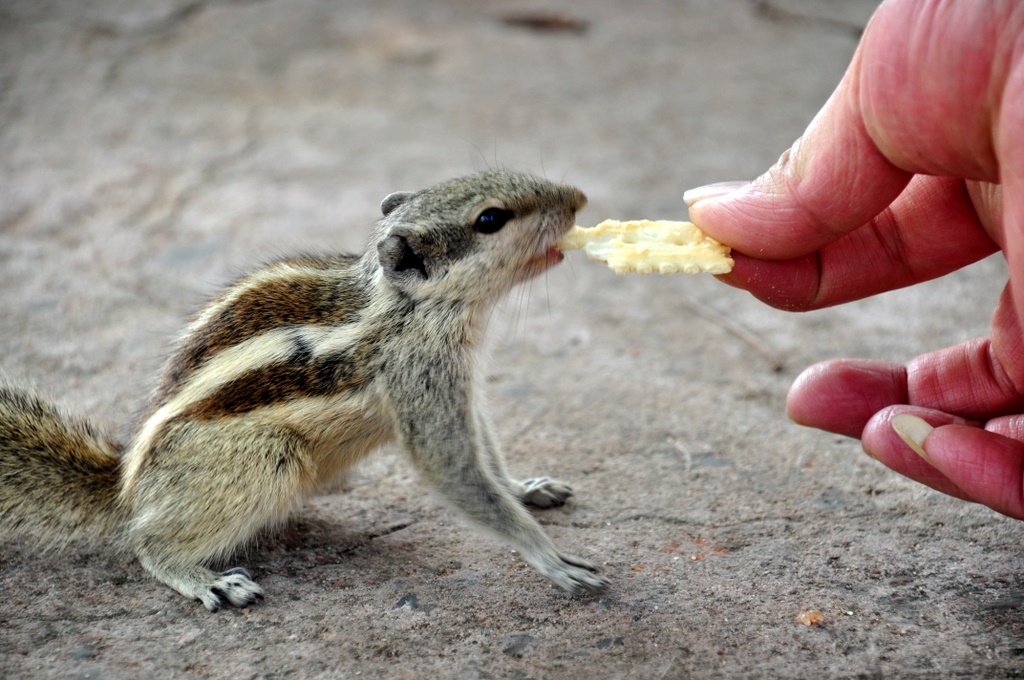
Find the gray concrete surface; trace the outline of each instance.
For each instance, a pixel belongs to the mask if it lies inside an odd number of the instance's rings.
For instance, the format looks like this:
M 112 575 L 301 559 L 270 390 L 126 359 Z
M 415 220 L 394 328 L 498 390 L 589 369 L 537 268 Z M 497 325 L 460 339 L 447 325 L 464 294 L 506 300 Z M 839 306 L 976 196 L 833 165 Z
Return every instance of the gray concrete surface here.
M 561 547 L 600 562 L 614 584 L 606 597 L 572 600 L 536 575 L 505 547 L 472 532 L 428 493 L 398 452 L 386 451 L 353 475 L 346 492 L 309 502 L 289 525 L 239 556 L 269 592 L 260 606 L 211 614 L 148 578 L 135 561 L 80 546 L 47 556 L 8 540 L 0 554 L 0 676 L 77 678 L 200 677 L 560 678 L 657 677 L 1020 677 L 1024 672 L 1024 525 L 910 483 L 864 456 L 857 442 L 797 427 L 783 417 L 785 389 L 804 366 L 836 355 L 903 359 L 983 333 L 1006 272 L 997 257 L 934 283 L 831 310 L 799 315 L 776 312 L 708 277 L 619 277 L 576 256 L 515 294 L 492 324 L 491 402 L 514 473 L 546 472 L 575 483 L 575 502 L 540 517 Z M 758 175 L 798 135 L 840 79 L 874 3 L 858 0 L 438 1 L 0 0 L 0 370 L 122 434 L 145 397 L 171 337 L 202 300 L 236 273 L 281 253 L 361 249 L 383 195 L 487 167 L 506 166 L 576 183 L 591 196 L 581 224 L 612 217 L 685 218 L 682 190 L 702 183 Z M 561 31 L 508 23 L 510 14 L 541 10 L 572 19 Z M 824 613 L 823 625 L 805 628 L 795 617 L 812 608 Z

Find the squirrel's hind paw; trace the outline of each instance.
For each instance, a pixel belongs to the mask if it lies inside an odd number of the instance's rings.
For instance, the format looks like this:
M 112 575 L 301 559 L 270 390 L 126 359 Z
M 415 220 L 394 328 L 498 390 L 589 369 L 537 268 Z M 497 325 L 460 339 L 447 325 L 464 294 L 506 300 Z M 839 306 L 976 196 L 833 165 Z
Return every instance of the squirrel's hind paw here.
M 224 572 L 211 584 L 197 593 L 197 597 L 209 611 L 217 611 L 225 601 L 236 607 L 244 607 L 264 598 L 264 590 L 254 581 L 246 570 L 242 568 L 234 568 Z

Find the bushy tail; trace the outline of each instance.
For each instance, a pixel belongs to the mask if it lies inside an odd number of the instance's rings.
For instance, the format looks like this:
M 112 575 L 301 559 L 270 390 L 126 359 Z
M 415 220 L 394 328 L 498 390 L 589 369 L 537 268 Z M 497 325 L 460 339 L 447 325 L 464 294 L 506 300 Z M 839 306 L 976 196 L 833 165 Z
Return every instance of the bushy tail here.
M 0 383 L 0 535 L 29 537 L 44 545 L 54 546 L 81 539 L 113 539 L 119 535 L 125 524 L 126 513 L 119 501 L 118 471 L 121 449 L 84 422 L 68 418 L 33 394 Z

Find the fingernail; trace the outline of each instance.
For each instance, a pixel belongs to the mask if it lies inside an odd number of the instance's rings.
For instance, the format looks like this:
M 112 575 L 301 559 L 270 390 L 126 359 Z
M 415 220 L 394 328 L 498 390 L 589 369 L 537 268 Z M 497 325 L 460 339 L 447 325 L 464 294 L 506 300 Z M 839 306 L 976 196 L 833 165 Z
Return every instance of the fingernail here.
M 934 428 L 924 420 L 919 417 L 905 413 L 896 415 L 890 419 L 890 423 L 893 429 L 900 437 L 906 443 L 919 455 L 928 462 L 930 460 L 923 446 L 924 441 Z
M 703 186 L 686 190 L 683 195 L 683 200 L 688 207 L 693 205 L 697 202 L 726 195 L 747 185 L 749 182 L 741 181 L 729 181 L 710 184 Z

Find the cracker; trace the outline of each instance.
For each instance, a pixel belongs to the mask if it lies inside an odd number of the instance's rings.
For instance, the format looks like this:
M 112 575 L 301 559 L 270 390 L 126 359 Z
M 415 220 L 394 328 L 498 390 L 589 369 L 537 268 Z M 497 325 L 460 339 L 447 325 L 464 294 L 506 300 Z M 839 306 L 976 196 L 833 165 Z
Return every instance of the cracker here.
M 644 274 L 654 273 L 669 274 L 680 272 L 690 274 L 704 273 L 721 274 L 730 272 L 734 264 L 728 247 L 708 237 L 690 222 L 640 220 L 636 221 L 607 220 L 591 228 L 573 227 L 557 245 L 562 250 L 582 249 L 589 259 L 606 263 L 617 275 L 633 272 Z

